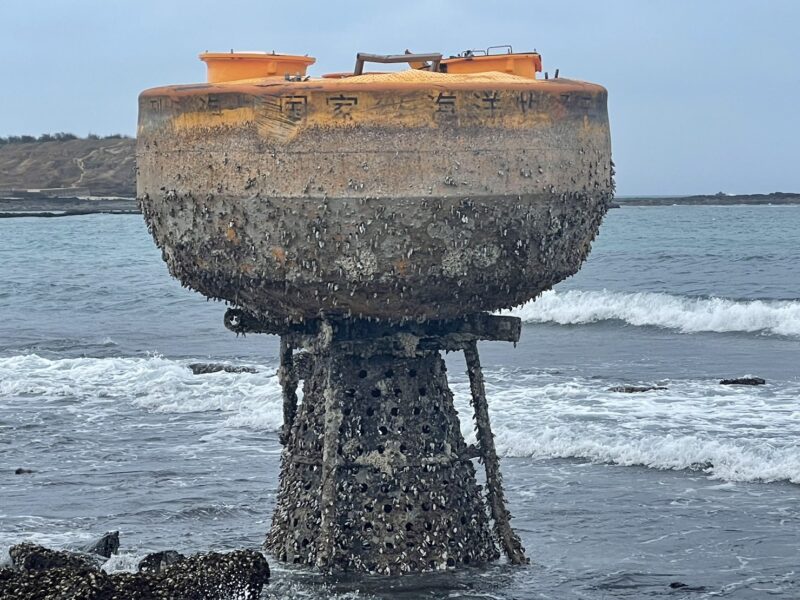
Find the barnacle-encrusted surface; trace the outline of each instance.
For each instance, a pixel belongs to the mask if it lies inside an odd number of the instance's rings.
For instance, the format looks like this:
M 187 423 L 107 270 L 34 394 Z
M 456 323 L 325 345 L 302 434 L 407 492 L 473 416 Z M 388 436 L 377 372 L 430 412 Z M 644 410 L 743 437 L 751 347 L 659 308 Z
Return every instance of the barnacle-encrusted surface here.
M 320 528 L 325 394 L 330 392 L 340 398 L 341 423 L 338 429 L 332 556 L 326 558 L 334 569 L 385 573 L 426 571 L 484 562 L 498 557 L 481 493 L 448 388 L 444 362 L 436 351 L 412 359 L 385 355 L 339 357 L 332 372 L 327 362 L 317 360 L 311 377 L 305 381 L 304 394 L 284 453 L 278 502 L 267 546 L 279 560 L 312 565 L 319 563 L 322 541 Z
M 460 81 L 437 77 L 444 89 L 426 83 L 381 85 L 358 81 L 209 85 L 162 88 L 146 91 L 140 98 L 137 194 L 146 220 L 172 274 L 184 284 L 210 297 L 228 300 L 249 311 L 299 321 L 320 315 L 374 317 L 394 321 L 412 318 L 442 318 L 509 307 L 528 300 L 578 270 L 588 251 L 612 196 L 613 183 L 605 89 L 575 81 Z

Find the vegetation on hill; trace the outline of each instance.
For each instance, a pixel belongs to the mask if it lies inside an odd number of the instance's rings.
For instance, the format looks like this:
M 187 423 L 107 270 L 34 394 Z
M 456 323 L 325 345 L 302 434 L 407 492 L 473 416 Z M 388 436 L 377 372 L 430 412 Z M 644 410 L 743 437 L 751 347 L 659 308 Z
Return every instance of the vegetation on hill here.
M 114 196 L 133 197 L 135 193 L 135 140 L 121 135 L 103 137 L 97 136 L 80 139 L 70 134 L 48 134 L 53 140 L 43 136 L 32 141 L 14 140 L 0 145 L 0 191 L 57 188 L 81 188 L 96 196 Z
M 58 132 L 56 133 L 44 133 L 38 136 L 26 135 L 13 135 L 5 137 L 0 136 L 0 146 L 8 144 L 44 142 L 61 141 L 68 141 L 81 139 L 94 140 L 131 139 L 130 136 L 119 134 L 113 134 L 102 136 L 96 134 L 90 133 L 84 139 L 72 133 L 64 132 Z

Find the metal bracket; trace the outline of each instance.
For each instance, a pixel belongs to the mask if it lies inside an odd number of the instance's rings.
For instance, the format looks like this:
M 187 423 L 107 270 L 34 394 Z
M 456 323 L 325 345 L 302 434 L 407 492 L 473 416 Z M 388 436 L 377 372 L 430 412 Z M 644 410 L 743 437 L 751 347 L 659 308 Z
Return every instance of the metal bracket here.
M 396 55 L 382 55 L 366 53 L 358 53 L 354 71 L 355 76 L 362 75 L 365 62 L 371 62 L 384 64 L 395 63 L 426 62 L 431 61 L 428 70 L 438 72 L 442 57 L 442 53 L 432 53 L 416 54 L 412 53 Z

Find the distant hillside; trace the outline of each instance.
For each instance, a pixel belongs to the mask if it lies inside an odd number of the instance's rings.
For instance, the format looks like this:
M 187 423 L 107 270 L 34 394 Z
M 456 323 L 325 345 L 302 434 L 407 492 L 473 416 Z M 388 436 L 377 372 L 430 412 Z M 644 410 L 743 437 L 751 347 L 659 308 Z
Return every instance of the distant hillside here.
M 54 141 L 19 142 L 0 145 L 0 191 L 12 189 L 75 188 L 88 189 L 91 195 L 135 197 L 135 139 L 118 139 L 81 139 Z

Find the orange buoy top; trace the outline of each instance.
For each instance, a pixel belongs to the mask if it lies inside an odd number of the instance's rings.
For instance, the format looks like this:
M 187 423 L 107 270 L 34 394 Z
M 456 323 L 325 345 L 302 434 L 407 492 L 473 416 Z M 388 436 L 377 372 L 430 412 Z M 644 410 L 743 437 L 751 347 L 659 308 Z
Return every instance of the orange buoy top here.
M 467 74 L 489 72 L 499 72 L 534 79 L 536 72 L 542 72 L 542 65 L 541 56 L 537 53 L 506 53 L 504 54 L 470 55 L 450 58 L 442 61 L 442 70 L 451 74 Z
M 207 78 L 208 83 L 221 83 L 272 77 L 285 78 L 305 78 L 308 67 L 316 62 L 314 57 L 262 52 L 232 52 L 206 52 L 199 55 L 200 59 L 206 63 L 208 71 Z M 509 52 L 491 54 L 487 51 L 467 51 L 459 55 L 438 61 L 432 65 L 424 61 L 417 60 L 421 55 L 407 54 L 382 57 L 378 55 L 365 55 L 378 62 L 405 62 L 415 71 L 423 70 L 455 75 L 471 75 L 475 74 L 498 73 L 531 79 L 536 79 L 536 73 L 542 71 L 542 57 L 536 52 L 512 53 L 509 46 Z M 344 79 L 362 74 L 358 67 L 356 72 L 330 73 L 322 76 L 326 79 Z
M 317 60 L 312 57 L 260 52 L 232 52 L 222 53 L 207 52 L 199 54 L 199 58 L 207 64 L 208 72 L 207 78 L 209 83 L 214 83 L 268 77 L 305 76 L 307 68 Z

